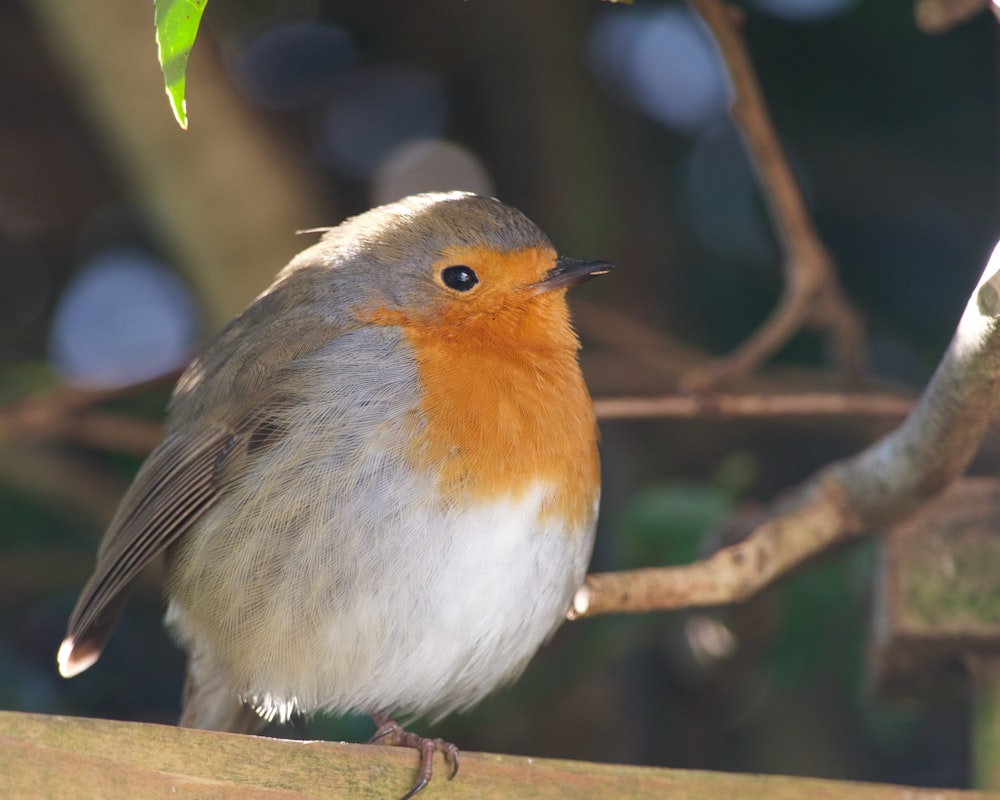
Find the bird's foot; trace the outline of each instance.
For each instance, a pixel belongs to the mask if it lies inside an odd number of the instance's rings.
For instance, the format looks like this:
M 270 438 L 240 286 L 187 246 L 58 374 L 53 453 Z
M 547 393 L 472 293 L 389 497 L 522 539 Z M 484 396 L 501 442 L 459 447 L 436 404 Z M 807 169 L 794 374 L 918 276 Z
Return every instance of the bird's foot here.
M 410 800 L 428 784 L 432 776 L 433 758 L 435 752 L 441 752 L 447 763 L 451 764 L 450 781 L 456 775 L 459 767 L 459 750 L 457 746 L 440 738 L 425 738 L 406 730 L 399 724 L 384 714 L 372 715 L 378 729 L 368 742 L 373 744 L 378 743 L 416 749 L 420 754 L 420 766 L 416 781 L 411 788 L 400 800 Z

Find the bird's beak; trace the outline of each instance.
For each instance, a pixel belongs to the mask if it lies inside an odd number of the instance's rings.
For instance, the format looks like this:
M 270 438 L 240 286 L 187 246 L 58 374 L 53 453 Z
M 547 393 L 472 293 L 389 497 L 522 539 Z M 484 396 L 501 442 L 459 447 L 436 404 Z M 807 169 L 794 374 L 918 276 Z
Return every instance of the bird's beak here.
M 575 259 L 561 256 L 556 259 L 556 264 L 546 275 L 542 280 L 535 284 L 535 288 L 544 291 L 572 287 L 592 278 L 606 273 L 613 269 L 613 264 L 604 261 Z

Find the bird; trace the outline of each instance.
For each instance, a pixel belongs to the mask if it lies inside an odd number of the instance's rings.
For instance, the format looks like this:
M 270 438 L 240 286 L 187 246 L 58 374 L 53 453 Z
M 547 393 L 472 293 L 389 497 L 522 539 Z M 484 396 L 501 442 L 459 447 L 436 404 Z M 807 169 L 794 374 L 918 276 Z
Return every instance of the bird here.
M 430 781 L 435 751 L 457 772 L 459 752 L 454 744 L 409 733 L 396 719 L 461 712 L 515 679 L 564 619 L 591 559 L 600 495 L 598 427 L 579 363 L 579 343 L 566 302 L 567 289 L 612 269 L 607 261 L 564 258 L 526 215 L 496 199 L 463 192 L 417 194 L 347 219 L 291 260 L 265 291 L 203 347 L 179 378 L 169 403 L 163 440 L 142 465 L 101 540 L 93 573 L 78 598 L 56 659 L 62 676 L 73 677 L 96 662 L 119 620 L 133 582 L 150 560 L 165 553 L 165 624 L 188 655 L 179 726 L 251 733 L 298 713 L 368 713 L 378 725 L 373 741 L 416 748 L 421 758 L 410 798 Z

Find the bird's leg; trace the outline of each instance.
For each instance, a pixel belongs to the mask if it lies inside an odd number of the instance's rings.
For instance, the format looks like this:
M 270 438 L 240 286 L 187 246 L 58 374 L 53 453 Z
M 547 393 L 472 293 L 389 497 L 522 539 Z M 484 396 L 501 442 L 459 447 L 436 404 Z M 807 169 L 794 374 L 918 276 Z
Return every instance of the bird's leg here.
M 383 743 L 389 745 L 416 749 L 420 754 L 420 768 L 414 785 L 400 800 L 408 800 L 422 790 L 431 779 L 434 753 L 440 751 L 452 768 L 448 777 L 449 781 L 456 775 L 459 767 L 459 750 L 457 746 L 440 738 L 426 738 L 405 730 L 402 726 L 393 720 L 386 713 L 376 713 L 372 715 L 378 729 L 368 743 Z

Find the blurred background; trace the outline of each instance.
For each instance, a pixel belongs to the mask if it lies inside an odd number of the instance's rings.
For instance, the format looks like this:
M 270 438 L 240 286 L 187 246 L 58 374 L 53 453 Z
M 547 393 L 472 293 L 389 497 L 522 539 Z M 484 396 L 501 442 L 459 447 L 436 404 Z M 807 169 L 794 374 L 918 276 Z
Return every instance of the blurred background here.
M 184 659 L 162 628 L 158 575 L 144 577 L 100 663 L 71 682 L 58 678 L 54 658 L 72 604 L 92 565 L 97 542 L 162 415 L 171 378 L 116 392 L 184 365 L 194 347 L 257 294 L 291 255 L 314 240 L 294 234 L 419 190 L 462 188 L 496 195 L 537 221 L 565 255 L 613 260 L 619 269 L 572 294 L 587 378 L 595 397 L 673 392 L 684 372 L 743 341 L 771 310 L 782 288 L 781 255 L 740 140 L 725 114 L 728 80 L 706 32 L 682 2 L 639 2 L 627 7 L 588 0 L 421 0 L 211 0 L 187 77 L 190 131 L 178 130 L 163 93 L 153 37 L 152 5 L 121 0 L 7 2 L 0 11 L 0 405 L 69 386 L 110 392 L 100 409 L 111 426 L 145 422 L 136 437 L 26 432 L 0 422 L 0 708 L 172 723 L 178 711 Z M 417 726 L 467 749 L 664 766 L 782 773 L 936 786 L 969 784 L 970 697 L 962 681 L 891 702 L 874 695 L 866 678 L 866 650 L 878 545 L 867 540 L 808 566 L 740 608 L 587 620 L 565 626 L 519 682 L 466 715 Z M 985 13 L 939 37 L 918 31 L 910 3 L 851 0 L 757 0 L 745 3 L 745 35 L 775 122 L 849 298 L 866 320 L 870 387 L 919 392 L 939 358 L 997 235 L 997 24 Z M 895 425 L 883 418 L 603 422 L 604 497 L 593 571 L 678 563 L 706 554 L 736 525 L 832 460 L 853 453 Z M 798 335 L 746 388 L 765 392 L 848 388 L 819 335 Z M 316 719 L 274 734 L 362 740 L 373 732 L 370 721 Z M 995 441 L 975 465 L 980 472 L 996 468 Z

